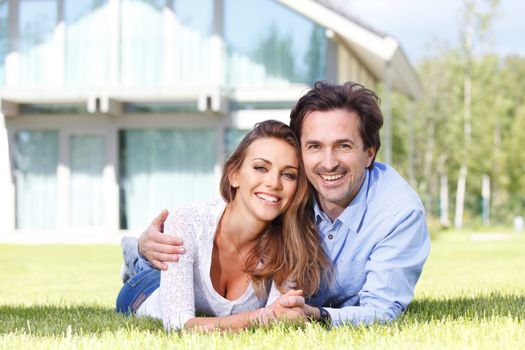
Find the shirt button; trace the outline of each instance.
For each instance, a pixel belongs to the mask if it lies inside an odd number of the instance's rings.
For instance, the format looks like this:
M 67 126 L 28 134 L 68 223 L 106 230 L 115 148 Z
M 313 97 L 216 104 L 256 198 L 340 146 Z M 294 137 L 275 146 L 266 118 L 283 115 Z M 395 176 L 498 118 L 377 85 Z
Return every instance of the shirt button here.
M 331 241 L 333 238 L 333 234 L 329 234 L 328 237 Z

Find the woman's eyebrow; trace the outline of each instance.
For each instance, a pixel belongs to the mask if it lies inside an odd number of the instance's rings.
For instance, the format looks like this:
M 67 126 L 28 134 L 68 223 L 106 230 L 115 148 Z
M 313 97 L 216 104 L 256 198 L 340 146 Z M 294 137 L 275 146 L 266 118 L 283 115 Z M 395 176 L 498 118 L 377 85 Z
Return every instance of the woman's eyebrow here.
M 262 161 L 268 164 L 272 164 L 272 162 L 266 159 L 262 158 L 253 158 L 252 161 Z
M 267 164 L 272 165 L 272 162 L 266 159 L 262 158 L 253 158 L 252 161 L 262 161 Z M 286 169 L 291 168 L 296 170 L 300 169 L 296 166 L 292 165 L 287 165 L 283 168 Z

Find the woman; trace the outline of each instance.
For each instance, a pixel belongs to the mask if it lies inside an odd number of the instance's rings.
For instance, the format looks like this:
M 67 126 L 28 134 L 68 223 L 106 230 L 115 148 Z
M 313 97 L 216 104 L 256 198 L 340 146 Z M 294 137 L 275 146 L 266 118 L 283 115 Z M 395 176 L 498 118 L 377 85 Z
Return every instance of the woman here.
M 283 294 L 308 296 L 314 293 L 330 268 L 330 262 L 323 253 L 310 210 L 310 195 L 306 178 L 302 170 L 299 143 L 290 128 L 283 123 L 269 120 L 258 124 L 245 137 L 225 164 L 219 189 L 224 200 L 210 204 L 179 209 L 170 215 L 164 225 L 164 234 L 178 236 L 184 240 L 186 252 L 177 263 L 171 263 L 167 271 L 161 272 L 160 287 L 153 284 L 133 300 L 129 298 L 130 288 L 141 283 L 148 283 L 147 271 L 135 275 L 122 289 L 117 299 L 117 310 L 124 312 L 130 310 L 136 314 L 162 318 L 166 330 L 196 327 L 207 329 L 240 329 L 262 320 L 278 311 L 279 304 L 274 301 Z M 195 317 L 196 312 L 214 316 L 210 317 Z M 289 290 L 292 286 L 300 290 Z

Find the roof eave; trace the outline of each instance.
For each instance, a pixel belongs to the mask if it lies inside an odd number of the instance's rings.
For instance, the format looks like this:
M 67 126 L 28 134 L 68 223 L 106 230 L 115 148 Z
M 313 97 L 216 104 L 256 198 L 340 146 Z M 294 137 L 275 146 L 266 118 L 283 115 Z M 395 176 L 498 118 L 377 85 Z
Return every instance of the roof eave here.
M 396 90 L 414 99 L 419 99 L 422 94 L 422 88 L 416 73 L 397 40 L 389 36 L 381 36 L 357 24 L 319 3 L 312 0 L 276 0 L 279 2 L 326 28 L 331 30 L 343 39 L 353 52 L 376 79 L 385 81 L 388 73 L 390 85 Z

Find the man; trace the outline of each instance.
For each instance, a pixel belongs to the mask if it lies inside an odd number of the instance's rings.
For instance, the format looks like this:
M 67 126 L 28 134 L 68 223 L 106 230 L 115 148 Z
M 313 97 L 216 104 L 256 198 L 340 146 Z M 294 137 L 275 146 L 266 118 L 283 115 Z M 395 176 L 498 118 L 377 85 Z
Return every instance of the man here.
M 291 126 L 300 139 L 305 170 L 308 179 L 316 192 L 316 201 L 313 207 L 316 222 L 326 253 L 332 259 L 335 275 L 331 283 L 323 286 L 314 296 L 305 302 L 302 297 L 290 297 L 282 301 L 283 306 L 302 309 L 305 315 L 337 325 L 349 322 L 355 324 L 391 321 L 400 316 L 412 299 L 415 286 L 429 252 L 430 244 L 423 205 L 417 195 L 395 170 L 388 166 L 374 161 L 380 146 L 379 130 L 383 121 L 376 94 L 358 84 L 350 83 L 335 85 L 319 81 L 297 103 L 291 113 Z M 175 238 L 161 235 L 162 225 L 167 215 L 165 210 L 139 238 L 139 252 L 157 268 L 166 269 L 166 261 L 177 261 L 178 255 L 183 253 L 183 243 Z

